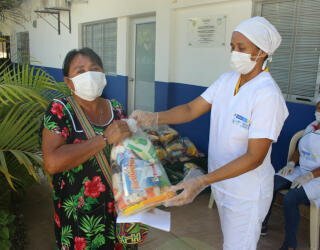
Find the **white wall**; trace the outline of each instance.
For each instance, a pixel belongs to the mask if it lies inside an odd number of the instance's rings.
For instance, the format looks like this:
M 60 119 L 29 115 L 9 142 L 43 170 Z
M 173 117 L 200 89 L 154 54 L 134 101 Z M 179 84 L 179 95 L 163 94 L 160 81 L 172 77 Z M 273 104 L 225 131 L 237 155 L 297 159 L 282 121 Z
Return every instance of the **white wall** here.
M 37 16 L 34 10 L 42 8 L 44 3 L 50 0 L 27 0 L 23 7 L 27 15 L 29 22 L 25 23 L 23 27 L 17 26 L 13 27 L 8 25 L 0 27 L 0 29 L 13 37 L 11 47 L 15 49 L 15 32 L 29 30 L 30 54 L 34 64 L 48 67 L 61 68 L 64 57 L 70 49 L 81 47 L 81 24 L 112 18 L 118 18 L 117 72 L 122 75 L 129 75 L 130 69 L 130 62 L 129 57 L 131 45 L 130 32 L 130 22 L 133 17 L 151 15 L 156 17 L 156 48 L 155 77 L 156 81 L 189 83 L 197 85 L 208 86 L 220 74 L 228 69 L 229 61 L 229 46 L 216 48 L 191 48 L 186 46 L 186 17 L 205 17 L 223 14 L 227 16 L 226 42 L 228 45 L 233 28 L 242 20 L 251 16 L 252 0 L 130 0 L 88 0 L 88 3 L 73 3 L 71 8 L 72 31 L 70 35 L 66 28 L 61 25 L 61 36 L 42 19 Z M 40 14 L 56 27 L 58 21 L 48 14 Z M 62 12 L 61 20 L 68 25 L 68 17 L 67 12 Z M 37 27 L 33 29 L 32 24 L 33 20 L 37 20 Z
M 240 21 L 250 17 L 251 15 L 252 4 L 251 0 L 217 1 L 213 2 L 202 0 L 202 4 L 197 6 L 185 7 L 182 6 L 174 10 L 173 14 L 174 18 L 173 26 L 172 51 L 170 61 L 171 61 L 170 82 L 188 83 L 205 86 L 208 86 L 222 73 L 229 70 L 230 41 L 231 35 L 233 30 Z M 215 16 L 226 16 L 226 27 L 225 46 L 205 47 L 190 47 L 187 43 L 187 18 L 204 17 L 213 17 Z M 189 0 L 188 2 L 193 2 Z

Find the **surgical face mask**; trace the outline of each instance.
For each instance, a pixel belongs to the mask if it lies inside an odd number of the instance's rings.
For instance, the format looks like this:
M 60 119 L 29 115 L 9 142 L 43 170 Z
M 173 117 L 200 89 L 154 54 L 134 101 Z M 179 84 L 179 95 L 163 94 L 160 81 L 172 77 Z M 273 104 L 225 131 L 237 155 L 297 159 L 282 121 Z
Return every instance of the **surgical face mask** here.
M 251 54 L 244 53 L 235 51 L 232 51 L 231 55 L 230 64 L 232 68 L 236 71 L 241 74 L 247 74 L 253 70 L 256 65 L 257 61 L 258 56 L 259 57 L 261 51 L 260 49 L 259 53 L 254 61 L 251 60 Z
M 318 111 L 315 112 L 315 117 L 316 121 L 320 123 L 320 112 Z
M 83 73 L 76 76 L 77 77 L 70 78 L 72 81 L 74 85 L 74 93 L 82 99 L 89 101 L 94 101 L 97 97 L 101 96 L 103 90 L 106 85 L 106 81 L 105 74 L 101 72 L 93 71 L 89 71 L 84 73 Z

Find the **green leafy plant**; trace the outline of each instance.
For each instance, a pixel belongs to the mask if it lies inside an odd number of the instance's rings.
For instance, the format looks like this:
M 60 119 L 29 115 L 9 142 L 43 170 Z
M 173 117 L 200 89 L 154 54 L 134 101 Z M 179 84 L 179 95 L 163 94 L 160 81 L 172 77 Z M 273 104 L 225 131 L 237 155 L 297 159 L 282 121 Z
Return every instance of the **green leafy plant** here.
M 10 239 L 13 233 L 13 222 L 15 218 L 15 216 L 4 210 L 0 210 L 0 249 L 4 250 L 8 250 L 11 248 L 11 244 Z
M 0 0 L 0 22 L 4 22 L 9 21 L 18 24 L 22 25 L 22 23 L 23 23 L 27 20 L 23 12 L 20 7 L 22 0 Z
M 40 68 L 28 65 L 22 65 L 6 66 L 0 64 L 0 174 L 2 174 L 12 189 L 19 187 L 23 187 L 33 180 L 38 180 L 38 170 L 42 165 L 42 157 L 39 145 L 39 134 L 40 124 L 42 120 L 43 114 L 49 103 L 49 100 L 54 97 L 61 97 L 68 93 L 64 84 L 58 84 L 47 72 Z

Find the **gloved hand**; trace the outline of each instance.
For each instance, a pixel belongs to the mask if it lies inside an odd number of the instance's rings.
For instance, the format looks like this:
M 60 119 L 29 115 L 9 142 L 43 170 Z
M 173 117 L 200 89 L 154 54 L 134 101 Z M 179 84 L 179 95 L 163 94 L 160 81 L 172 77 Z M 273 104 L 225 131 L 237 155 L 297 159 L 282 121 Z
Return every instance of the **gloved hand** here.
M 295 167 L 295 163 L 293 161 L 289 161 L 286 166 L 281 169 L 278 173 L 284 176 L 285 176 L 292 173 L 293 172 Z
M 314 178 L 314 176 L 312 172 L 308 172 L 307 174 L 297 177 L 292 183 L 290 188 L 292 189 L 295 188 L 300 188 L 302 185 L 307 183 Z
M 157 128 L 158 122 L 158 113 L 148 112 L 146 111 L 136 110 L 131 113 L 130 118 L 132 118 L 136 120 L 139 126 L 148 127 Z
M 207 185 L 205 179 L 206 181 L 206 175 L 196 177 L 180 183 L 176 185 L 171 187 L 169 190 L 175 192 L 179 190 L 183 190 L 182 192 L 173 198 L 165 202 L 164 204 L 166 207 L 175 206 L 181 206 L 192 202 L 197 195 L 206 188 Z

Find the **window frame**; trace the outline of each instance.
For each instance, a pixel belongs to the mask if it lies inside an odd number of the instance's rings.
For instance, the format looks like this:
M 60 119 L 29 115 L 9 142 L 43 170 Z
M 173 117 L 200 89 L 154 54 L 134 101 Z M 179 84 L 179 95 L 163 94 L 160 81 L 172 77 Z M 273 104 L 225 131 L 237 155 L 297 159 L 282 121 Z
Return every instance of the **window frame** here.
M 313 97 L 309 97 L 298 95 L 296 95 L 292 93 L 293 83 L 292 79 L 293 75 L 294 54 L 296 49 L 297 32 L 297 28 L 295 26 L 294 28 L 294 32 L 293 41 L 294 45 L 293 50 L 294 50 L 288 57 L 290 65 L 288 70 L 289 78 L 290 79 L 288 83 L 288 93 L 286 93 L 282 92 L 282 93 L 286 100 L 287 101 L 298 103 L 302 103 L 309 104 L 313 105 L 314 98 L 318 96 L 320 93 L 320 53 L 319 55 L 317 69 L 316 81 L 314 84 L 314 95 Z M 285 1 L 277 0 L 253 0 L 252 11 L 252 15 L 254 16 L 258 15 L 261 16 L 262 14 L 262 8 L 263 4 L 269 4 L 283 2 Z M 294 18 L 296 24 L 299 19 L 301 17 L 296 13 L 301 10 L 300 9 L 296 9 Z M 300 0 L 287 0 L 289 3 L 290 1 L 295 4 L 299 4 Z
M 111 18 L 109 19 L 97 20 L 97 21 L 82 23 L 80 29 L 81 30 L 80 35 L 80 39 L 82 47 L 88 47 L 92 49 L 98 54 L 101 59 L 104 66 L 104 73 L 107 75 L 117 75 L 117 56 L 118 36 L 118 25 L 117 18 Z M 112 59 L 113 69 L 109 70 L 105 65 L 107 63 L 105 59 L 105 55 L 101 54 L 94 49 L 96 48 L 91 48 L 94 46 L 90 46 L 86 45 L 85 38 L 85 28 L 90 26 L 93 28 L 94 25 L 102 25 L 102 30 L 104 25 L 110 23 L 115 24 L 115 31 L 116 33 L 114 46 L 115 44 L 114 52 L 115 50 L 115 56 L 113 61 Z M 104 39 L 107 37 L 103 37 L 103 39 L 102 43 L 104 44 L 105 43 Z M 94 38 L 90 38 L 92 39 L 92 43 L 94 42 Z M 103 49 L 103 47 L 99 49 Z

